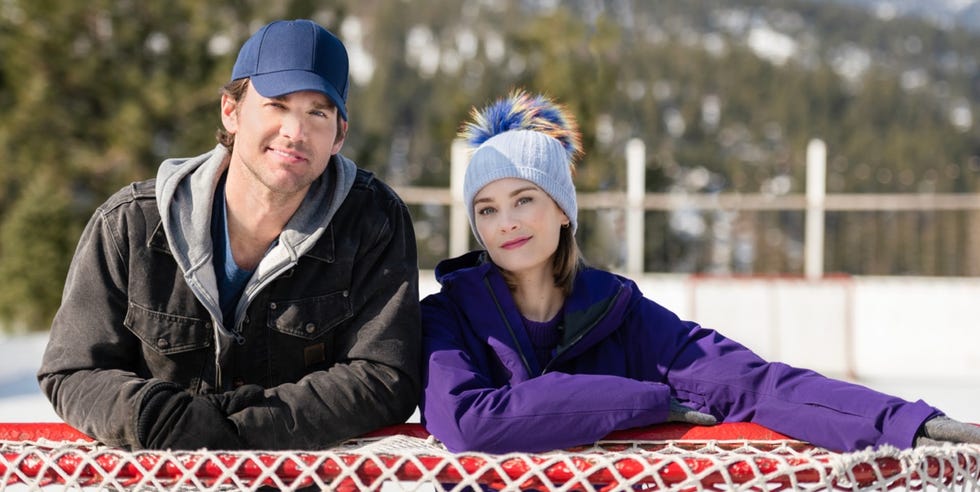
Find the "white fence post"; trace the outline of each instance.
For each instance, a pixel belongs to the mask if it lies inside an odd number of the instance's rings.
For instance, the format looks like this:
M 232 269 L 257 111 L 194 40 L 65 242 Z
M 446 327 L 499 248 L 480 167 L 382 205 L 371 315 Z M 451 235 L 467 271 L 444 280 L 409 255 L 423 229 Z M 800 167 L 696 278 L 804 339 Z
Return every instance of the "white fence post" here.
M 465 171 L 468 161 L 467 146 L 464 140 L 458 138 L 452 142 L 451 148 L 450 191 L 451 198 L 449 228 L 449 251 L 450 257 L 456 257 L 465 253 L 469 250 L 469 240 L 470 230 L 466 210 L 466 206 L 463 202 L 463 190 Z
M 626 271 L 631 274 L 638 274 L 644 271 L 644 200 L 646 192 L 645 187 L 645 143 L 636 137 L 627 142 L 626 151 L 627 177 L 627 190 L 625 230 L 627 250 Z
M 824 210 L 826 194 L 826 145 L 821 139 L 812 139 L 808 144 L 806 154 L 806 208 L 805 219 L 804 274 L 807 279 L 819 279 L 823 276 L 824 234 Z

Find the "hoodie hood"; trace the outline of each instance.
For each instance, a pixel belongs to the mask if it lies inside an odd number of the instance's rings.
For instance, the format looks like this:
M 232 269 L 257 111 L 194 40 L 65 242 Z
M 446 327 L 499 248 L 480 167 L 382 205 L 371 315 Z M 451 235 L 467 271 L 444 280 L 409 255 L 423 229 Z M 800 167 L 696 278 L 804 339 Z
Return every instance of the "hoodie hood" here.
M 221 144 L 212 151 L 190 159 L 166 159 L 158 169 L 155 192 L 161 220 L 170 249 L 185 278 L 200 300 L 212 313 L 213 318 L 220 320 L 215 276 L 212 268 L 201 268 L 212 264 L 213 246 L 210 233 L 210 223 L 215 189 L 220 176 L 228 166 L 228 150 Z

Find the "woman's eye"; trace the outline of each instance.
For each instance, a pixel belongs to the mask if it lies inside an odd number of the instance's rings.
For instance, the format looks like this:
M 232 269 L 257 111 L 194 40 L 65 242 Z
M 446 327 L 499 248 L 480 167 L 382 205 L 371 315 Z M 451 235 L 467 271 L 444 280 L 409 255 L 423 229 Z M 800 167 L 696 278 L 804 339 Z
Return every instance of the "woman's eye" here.
M 533 197 L 520 197 L 517 201 L 517 205 L 521 205 L 529 203 L 533 201 Z
M 491 207 L 486 207 L 478 210 L 477 213 L 479 215 L 487 215 L 491 214 L 496 210 Z

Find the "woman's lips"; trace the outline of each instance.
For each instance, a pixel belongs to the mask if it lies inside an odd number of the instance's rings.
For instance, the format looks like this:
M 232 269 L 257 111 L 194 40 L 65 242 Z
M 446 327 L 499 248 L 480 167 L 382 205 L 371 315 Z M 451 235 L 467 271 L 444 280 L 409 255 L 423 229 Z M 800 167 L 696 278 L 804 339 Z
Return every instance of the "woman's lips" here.
M 514 249 L 518 248 L 528 242 L 532 237 L 525 237 L 505 242 L 501 246 L 501 248 L 506 249 Z

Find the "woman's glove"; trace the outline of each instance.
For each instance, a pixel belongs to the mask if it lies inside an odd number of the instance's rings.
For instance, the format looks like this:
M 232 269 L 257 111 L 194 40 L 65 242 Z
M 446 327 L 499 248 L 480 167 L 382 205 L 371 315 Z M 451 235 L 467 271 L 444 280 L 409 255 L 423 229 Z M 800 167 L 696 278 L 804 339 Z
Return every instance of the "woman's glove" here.
M 945 442 L 962 443 L 969 443 L 980 444 L 980 426 L 961 422 L 945 416 L 937 416 L 926 421 L 922 426 L 916 436 L 914 446 L 931 445 L 940 445 Z
M 677 400 L 672 398 L 670 404 L 670 409 L 667 422 L 678 422 L 709 426 L 717 424 L 717 419 L 712 415 L 700 412 L 693 409 L 682 404 Z

